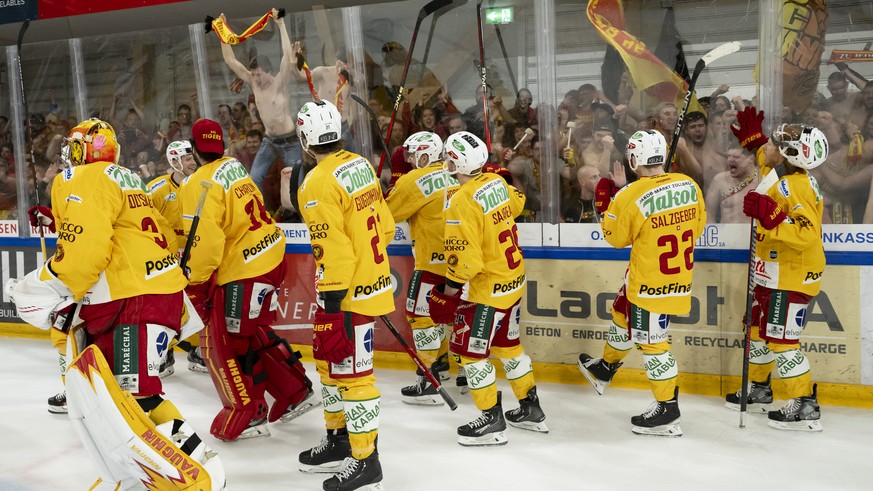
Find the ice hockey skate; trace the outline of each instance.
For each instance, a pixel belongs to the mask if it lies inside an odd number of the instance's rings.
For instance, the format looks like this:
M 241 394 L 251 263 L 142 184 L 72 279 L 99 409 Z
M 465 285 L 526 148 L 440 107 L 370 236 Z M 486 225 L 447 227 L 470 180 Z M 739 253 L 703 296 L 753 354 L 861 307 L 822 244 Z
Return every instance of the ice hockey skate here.
M 253 419 L 236 439 L 237 440 L 241 440 L 262 437 L 269 437 L 271 435 L 267 426 L 267 417 L 261 418 Z
M 327 430 L 327 434 L 318 445 L 299 454 L 299 471 L 307 473 L 335 473 L 340 471 L 345 459 L 351 458 L 351 449 L 349 441 L 349 436 L 345 428 L 333 430 Z
M 823 430 L 820 420 L 820 407 L 817 401 L 817 384 L 814 384 L 812 394 L 808 396 L 790 399 L 783 408 L 768 413 L 769 420 L 768 425 L 776 429 L 785 430 L 818 432 Z
M 288 422 L 300 416 L 321 405 L 321 401 L 314 397 L 314 391 L 310 388 L 305 398 L 297 404 L 288 408 L 279 419 L 282 422 Z
M 342 463 L 342 467 L 336 475 L 326 480 L 323 484 L 323 491 L 350 491 L 354 490 L 363 491 L 382 491 L 384 488 L 381 483 L 382 479 L 382 472 L 380 463 L 378 457 L 378 452 L 374 451 L 371 455 L 361 460 L 356 459 L 352 457 L 347 457 Z
M 545 422 L 546 417 L 539 404 L 536 387 L 532 387 L 528 392 L 527 397 L 519 401 L 519 407 L 515 409 L 505 412 L 505 419 L 511 426 L 522 429 L 548 434 L 549 430 Z
M 770 405 L 773 401 L 773 393 L 770 384 L 770 378 L 769 375 L 766 382 L 750 382 L 748 392 L 747 406 L 747 411 L 751 413 L 763 414 L 768 413 L 771 409 Z M 742 396 L 742 390 L 738 390 L 736 393 L 726 394 L 726 400 L 725 407 L 736 411 L 740 411 Z
M 605 389 L 609 384 L 622 363 L 609 364 L 600 359 L 595 359 L 585 353 L 579 354 L 578 365 L 580 370 L 587 380 L 588 380 L 599 395 L 603 395 Z
M 459 372 L 456 378 L 456 384 L 461 394 L 466 394 L 470 391 L 467 381 L 466 373 L 464 367 L 459 365 Z
M 424 375 L 418 375 L 417 381 L 412 385 L 401 388 L 402 402 L 407 404 L 416 405 L 438 406 L 444 404 L 437 390 Z
M 188 369 L 195 372 L 202 373 L 208 373 L 208 369 L 204 360 L 201 355 L 200 346 L 196 347 L 192 347 L 187 353 L 187 361 L 189 362 Z
M 68 414 L 67 406 L 67 402 L 66 391 L 62 391 L 48 399 L 48 412 L 55 414 Z
M 458 427 L 457 431 L 458 435 L 458 443 L 462 446 L 492 446 L 505 445 L 508 441 L 504 433 L 506 428 L 506 422 L 502 411 L 501 398 L 501 392 L 498 392 L 496 405 L 491 408 L 483 411 L 479 417 L 465 425 Z
M 431 371 L 437 376 L 440 381 L 444 381 L 450 379 L 449 372 L 449 366 L 448 353 L 444 353 L 444 354 L 438 357 L 436 361 L 435 360 L 431 366 Z
M 171 347 L 167 352 L 165 360 L 161 364 L 159 370 L 159 377 L 164 378 L 173 374 L 174 372 L 174 351 Z
M 681 420 L 678 405 L 678 386 L 674 393 L 674 397 L 667 401 L 656 401 L 641 415 L 632 417 L 631 421 L 633 425 L 632 432 L 636 434 L 643 435 L 678 437 L 683 434 L 679 424 Z

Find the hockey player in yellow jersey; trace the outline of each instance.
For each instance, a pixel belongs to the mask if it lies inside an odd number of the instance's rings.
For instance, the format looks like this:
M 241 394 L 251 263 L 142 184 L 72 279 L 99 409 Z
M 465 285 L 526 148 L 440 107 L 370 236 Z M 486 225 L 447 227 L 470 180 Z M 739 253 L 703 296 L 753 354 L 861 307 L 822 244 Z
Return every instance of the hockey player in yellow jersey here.
M 314 407 L 313 389 L 296 352 L 270 327 L 277 314 L 277 295 L 285 276 L 285 237 L 264 207 L 262 196 L 240 161 L 224 155 L 223 136 L 219 122 L 200 118 L 192 126 L 194 156 L 200 167 L 183 182 L 180 193 L 185 234 L 189 235 L 201 193 L 207 193 L 188 262 L 190 284 L 187 290 L 207 325 L 201 335 L 201 349 L 223 407 L 213 421 L 211 433 L 221 440 L 234 440 L 269 435 L 266 422 L 287 421 Z M 265 391 L 275 399 L 268 414 Z
M 415 267 L 407 293 L 407 318 L 411 327 L 416 350 L 425 365 L 430 366 L 435 378 L 448 371 L 448 343 L 444 325 L 434 322 L 430 317 L 427 299 L 434 286 L 445 282 L 446 261 L 444 251 L 443 233 L 445 226 L 444 211 L 448 201 L 458 188 L 457 179 L 443 171 L 442 156 L 443 144 L 437 135 L 431 132 L 422 131 L 409 136 L 404 144 L 408 162 L 413 166 L 413 170 L 398 179 L 386 199 L 395 221 L 408 221 L 412 240 Z M 441 405 L 443 402 L 436 389 L 419 371 L 417 383 L 401 389 L 402 401 L 410 404 L 431 405 Z
M 444 251 L 447 263 L 446 280 L 431 291 L 429 303 L 431 318 L 436 322 L 453 324 L 449 348 L 457 362 L 465 368 L 472 397 L 481 414 L 478 418 L 458 428 L 458 443 L 465 446 L 502 445 L 508 443 L 504 432 L 507 420 L 513 426 L 539 432 L 548 432 L 544 414 L 540 407 L 530 357 L 526 355 L 519 339 L 520 302 L 525 288 L 525 267 L 523 255 L 518 245 L 518 231 L 514 220 L 523 210 L 525 199 L 523 194 L 511 186 L 498 174 L 481 171 L 488 157 L 487 147 L 479 138 L 467 131 L 452 134 L 445 142 L 444 155 L 447 171 L 456 176 L 461 186 L 451 200 L 445 215 Z M 492 355 L 501 360 L 511 386 L 520 406 L 513 410 L 502 413 L 501 393 L 497 391 L 495 368 L 488 359 Z M 466 301 L 461 299 L 461 291 L 465 284 L 468 288 Z
M 171 250 L 183 250 L 185 243 L 185 237 L 179 198 L 180 187 L 183 180 L 197 170 L 197 164 L 194 158 L 191 144 L 187 141 L 173 141 L 167 147 L 166 156 L 172 172 L 156 178 L 149 182 L 148 189 L 153 206 L 157 209 L 172 229 L 173 235 Z M 194 334 L 176 345 L 188 353 L 189 370 L 202 373 L 209 373 L 205 363 L 201 356 L 199 346 L 199 334 Z M 172 350 L 169 350 L 167 363 L 161 367 L 161 376 L 172 374 L 174 358 Z
M 601 225 L 605 240 L 618 249 L 631 246 L 630 261 L 623 285 L 612 307 L 612 322 L 602 358 L 596 359 L 584 353 L 579 356 L 579 368 L 601 396 L 633 345 L 643 352 L 645 370 L 656 400 L 644 413 L 631 419 L 633 433 L 667 436 L 681 436 L 680 413 L 678 406 L 678 366 L 670 350 L 668 330 L 671 315 L 686 315 L 691 309 L 691 291 L 695 241 L 702 233 L 707 220 L 703 195 L 697 184 L 686 175 L 664 171 L 667 148 L 664 137 L 656 131 L 646 130 L 634 133 L 628 141 L 626 155 L 630 168 L 639 176 L 638 180 L 622 188 L 617 194 L 597 192 L 598 213 L 605 211 Z M 606 186 L 598 185 L 598 189 L 613 188 L 613 184 L 606 182 Z
M 743 206 L 744 214 L 756 220 L 757 242 L 755 252 L 753 302 L 751 307 L 750 332 L 748 410 L 754 414 L 768 412 L 769 426 L 784 430 L 821 431 L 820 410 L 817 399 L 817 387 L 811 381 L 810 363 L 800 349 L 799 339 L 807 320 L 809 303 L 820 291 L 825 262 L 822 233 L 823 198 L 817 182 L 809 172 L 823 163 L 828 155 L 828 142 L 823 133 L 816 128 L 793 124 L 781 124 L 768 140 L 760 129 L 764 114 L 751 107 L 738 114 L 738 125 L 732 128 L 742 146 L 757 153 L 762 178 L 777 166 L 784 166 L 786 171 L 773 186 L 748 193 Z M 768 411 L 773 400 L 769 377 L 775 365 L 784 382 L 789 399 L 783 409 Z M 726 407 L 739 410 L 742 391 L 726 395 Z
M 298 193 L 301 214 L 309 230 L 313 257 L 316 265 L 316 288 L 318 305 L 313 324 L 313 353 L 323 387 L 322 393 L 327 434 L 321 444 L 299 454 L 300 470 L 305 472 L 339 473 L 323 482 L 325 491 L 346 491 L 358 489 L 381 489 L 382 473 L 376 442 L 379 424 L 380 398 L 373 373 L 373 350 L 375 318 L 394 311 L 391 275 L 386 248 L 394 236 L 395 224 L 372 166 L 365 158 L 342 149 L 340 113 L 330 102 L 306 102 L 298 113 L 297 132 L 304 151 L 318 162 L 316 167 L 307 174 Z
M 46 329 L 59 311 L 75 302 L 81 304 L 73 308 L 85 331 L 84 343 L 96 346 L 108 362 L 115 379 L 109 384 L 132 395 L 138 408 L 123 408 L 126 399 L 103 399 L 96 410 L 80 391 L 68 390 L 70 416 L 101 474 L 97 485 L 113 487 L 141 475 L 165 476 L 169 470 L 183 471 L 170 461 L 144 461 L 128 449 L 148 444 L 141 433 L 142 425 L 128 427 L 126 417 L 140 409 L 151 423 L 142 423 L 155 428 L 171 441 L 164 456 L 187 454 L 211 475 L 211 489 L 224 489 L 224 471 L 220 461 L 188 424 L 170 400 L 164 398 L 158 369 L 173 339 L 196 319 L 197 328 L 202 326 L 183 293 L 186 280 L 179 266 L 177 251 L 169 249 L 169 241 L 156 225 L 161 215 L 152 207 L 145 186 L 137 175 L 116 163 L 120 151 L 113 128 L 104 121 L 90 118 L 72 129 L 63 152 L 70 166 L 55 177 L 52 189 L 52 210 L 43 210 L 46 219 L 57 224 L 58 235 L 56 252 L 43 266 L 10 285 L 8 291 L 25 321 Z M 107 436 L 123 432 L 140 441 L 119 447 L 107 446 Z M 181 489 L 196 484 L 200 490 L 210 479 L 203 474 L 196 483 L 183 479 L 170 489 Z M 84 345 L 69 349 L 74 356 Z M 70 339 L 83 340 L 71 334 Z M 115 417 L 104 416 L 114 411 Z

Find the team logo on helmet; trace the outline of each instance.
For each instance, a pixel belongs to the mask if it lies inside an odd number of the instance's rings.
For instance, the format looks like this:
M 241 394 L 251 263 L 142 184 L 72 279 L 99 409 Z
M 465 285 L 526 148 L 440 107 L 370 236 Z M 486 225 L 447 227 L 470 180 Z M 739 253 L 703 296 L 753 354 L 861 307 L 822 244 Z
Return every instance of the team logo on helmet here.
M 461 151 L 465 151 L 467 149 L 457 140 L 453 140 L 452 144 L 457 150 Z
M 84 150 L 82 141 L 79 139 L 74 139 L 69 143 L 70 149 L 70 160 L 73 162 L 79 163 L 84 161 Z
M 821 141 L 816 141 L 814 145 L 815 152 L 817 158 L 822 158 L 824 153 Z
M 302 113 L 307 113 L 309 109 L 308 105 L 304 105 L 300 110 L 299 112 Z
M 304 125 L 304 121 L 303 119 L 298 117 L 297 121 L 297 125 L 299 126 L 303 126 Z M 302 110 L 301 112 L 303 112 Z

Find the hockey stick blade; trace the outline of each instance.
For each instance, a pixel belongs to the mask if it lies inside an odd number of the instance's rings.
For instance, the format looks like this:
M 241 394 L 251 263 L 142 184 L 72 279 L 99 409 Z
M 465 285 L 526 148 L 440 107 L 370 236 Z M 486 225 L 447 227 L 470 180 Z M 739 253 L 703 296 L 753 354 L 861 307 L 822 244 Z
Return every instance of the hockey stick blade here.
M 381 315 L 380 318 L 389 329 L 422 373 L 438 392 L 442 398 L 447 404 L 452 411 L 456 410 L 458 406 L 456 402 L 452 399 L 431 371 L 421 360 L 395 327 L 386 315 Z
M 453 3 L 453 0 L 433 0 L 427 4 L 419 10 L 418 22 L 420 23 L 423 19 L 437 11 Z
M 698 61 L 698 64 L 703 63 L 705 67 L 709 65 L 714 61 L 725 56 L 739 51 L 742 46 L 742 43 L 738 41 L 733 41 L 718 46 L 707 53 Z M 698 71 L 696 67 L 694 71 Z

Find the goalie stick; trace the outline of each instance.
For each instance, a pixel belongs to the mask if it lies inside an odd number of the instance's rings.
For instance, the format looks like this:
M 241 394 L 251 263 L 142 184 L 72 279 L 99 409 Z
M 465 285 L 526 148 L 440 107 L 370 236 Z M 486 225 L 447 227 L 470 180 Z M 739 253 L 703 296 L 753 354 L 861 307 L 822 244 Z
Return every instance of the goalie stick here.
M 390 143 L 390 139 L 397 113 L 398 112 L 405 88 L 404 88 L 417 37 L 421 24 L 424 19 L 438 10 L 451 4 L 453 0 L 432 0 L 420 9 L 413 31 L 405 62 L 395 100 L 392 115 L 385 136 L 385 149 L 381 155 L 377 172 L 377 176 L 380 175 L 386 158 L 388 154 L 387 148 Z
M 442 398 L 447 404 L 452 411 L 457 409 L 457 404 L 448 394 L 431 372 L 424 364 L 415 352 L 405 340 L 387 316 L 383 315 L 379 317 L 384 322 L 395 337 L 415 363 L 419 369 L 438 392 Z
M 745 428 L 745 424 L 747 409 L 749 374 L 751 331 L 753 323 L 752 316 L 752 308 L 754 301 L 755 272 L 757 241 L 757 223 L 753 217 L 751 221 L 747 292 L 745 312 L 745 327 L 743 348 L 742 373 L 740 405 L 740 415 L 739 428 Z M 760 182 L 754 191 L 764 194 L 784 176 L 786 172 L 785 164 L 779 164 L 768 173 Z
M 21 58 L 21 53 L 24 36 L 29 26 L 30 20 L 26 19 L 23 23 L 20 29 L 17 40 L 17 56 L 19 83 L 25 119 L 25 131 L 27 139 L 31 142 L 30 149 L 30 158 L 29 165 L 32 176 L 35 193 L 35 206 L 40 207 L 40 196 L 34 161 L 32 128 L 28 109 Z M 45 239 L 44 227 L 39 215 L 37 214 L 37 219 L 40 244 L 43 260 L 47 260 L 47 251 Z
M 707 53 L 697 62 L 692 74 L 688 89 L 685 95 L 682 107 L 678 115 L 678 119 L 674 128 L 669 150 L 665 164 L 665 169 L 670 173 L 672 160 L 675 154 L 685 118 L 690 104 L 697 80 L 703 70 L 713 62 L 718 59 L 738 51 L 742 46 L 739 41 L 733 41 L 718 46 Z

